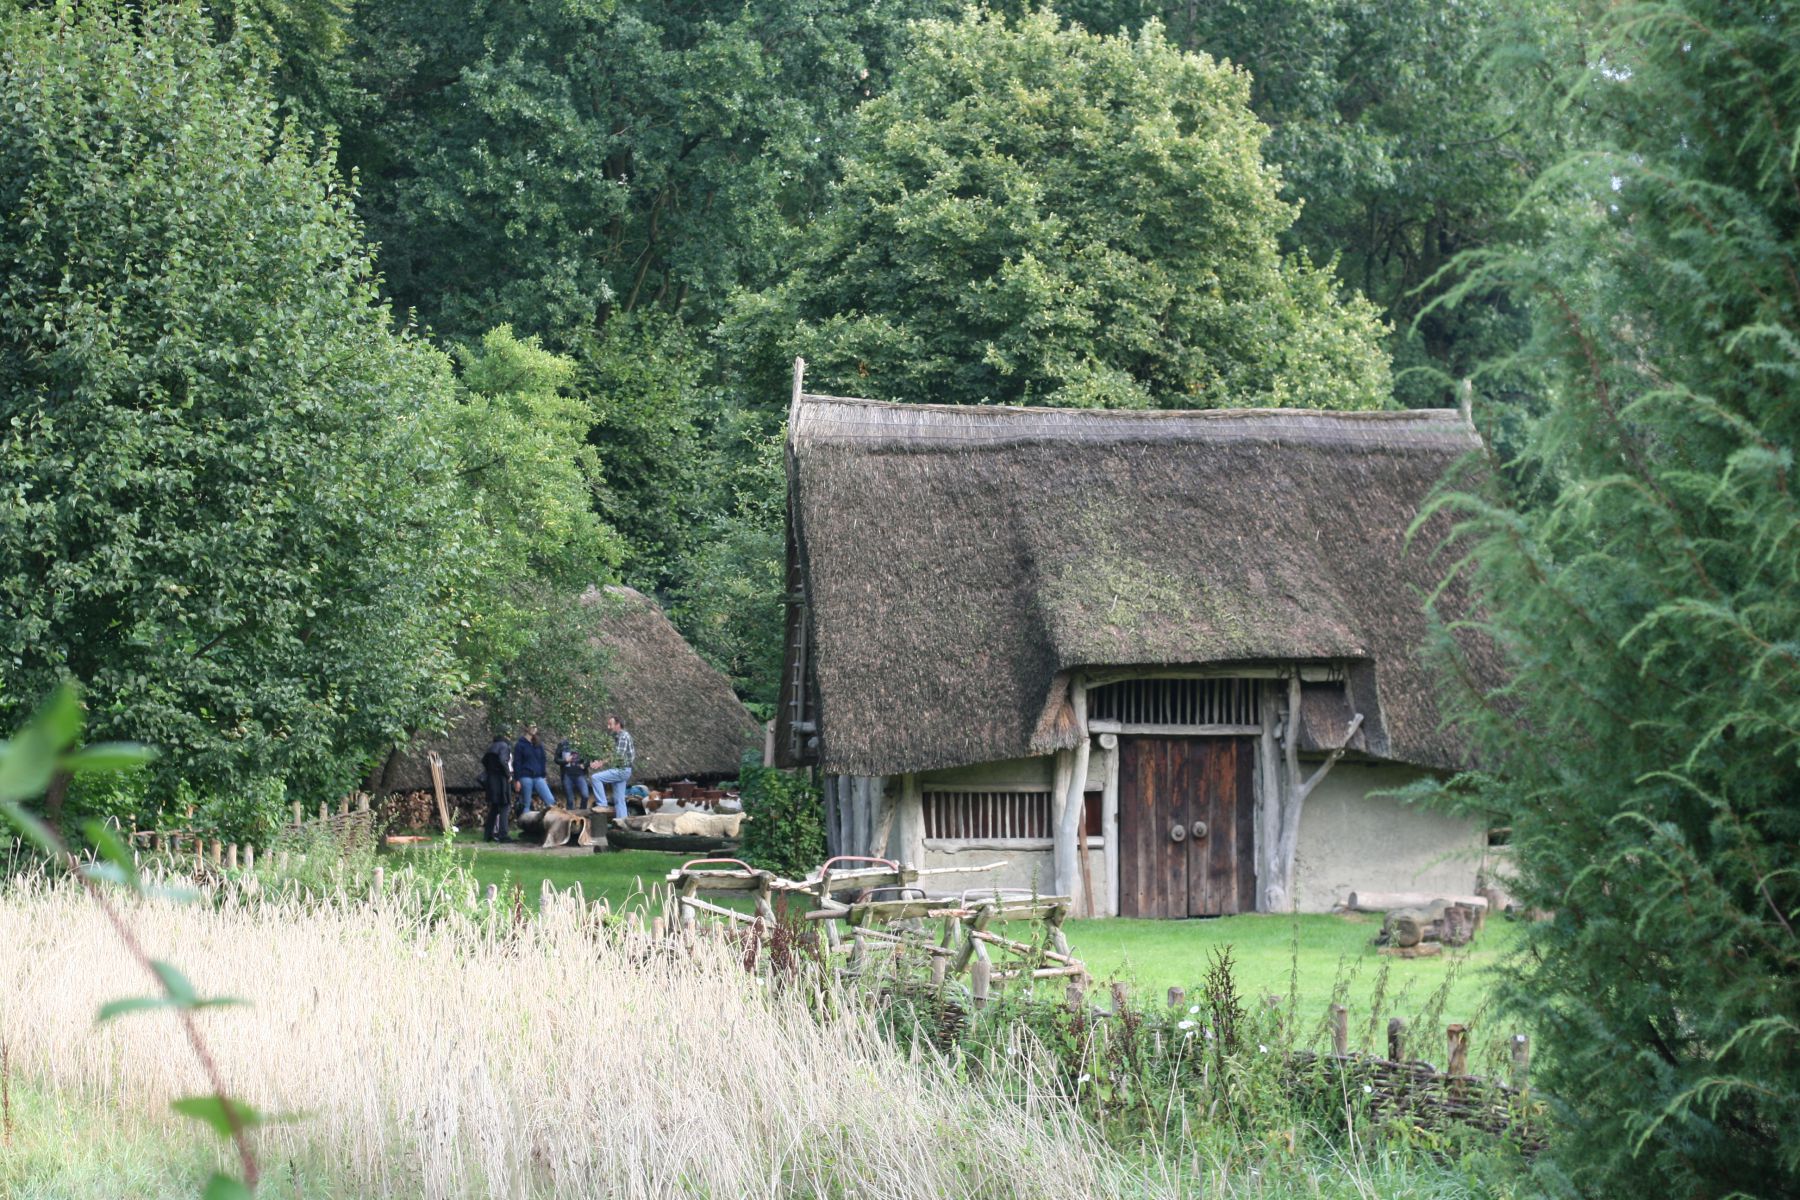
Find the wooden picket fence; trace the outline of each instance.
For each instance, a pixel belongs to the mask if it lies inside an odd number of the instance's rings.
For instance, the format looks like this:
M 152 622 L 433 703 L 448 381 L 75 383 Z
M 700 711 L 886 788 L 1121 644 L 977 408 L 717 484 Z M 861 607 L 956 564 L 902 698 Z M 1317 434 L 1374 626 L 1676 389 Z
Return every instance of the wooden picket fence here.
M 216 870 L 255 870 L 260 850 L 253 844 L 226 843 L 185 828 L 134 831 L 130 842 L 141 851 L 177 859 L 192 858 L 199 869 L 209 866 Z M 373 840 L 376 829 L 370 794 L 356 791 L 345 796 L 335 811 L 322 801 L 315 815 L 307 813 L 298 800 L 291 805 L 291 822 L 277 835 L 277 841 L 300 839 L 320 830 L 329 831 L 339 846 L 358 846 Z M 271 851 L 285 859 L 287 852 L 266 846 L 261 849 L 262 862 L 269 864 Z

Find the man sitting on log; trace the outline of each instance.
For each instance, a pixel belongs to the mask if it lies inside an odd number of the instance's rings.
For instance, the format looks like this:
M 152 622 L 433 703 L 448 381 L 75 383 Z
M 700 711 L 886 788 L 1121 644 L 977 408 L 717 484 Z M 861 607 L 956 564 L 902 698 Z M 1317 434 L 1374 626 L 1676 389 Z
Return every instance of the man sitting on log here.
M 624 727 L 617 715 L 607 714 L 605 726 L 616 742 L 611 760 L 604 759 L 596 760 L 600 768 L 594 776 L 596 805 L 605 794 L 604 789 L 611 785 L 615 819 L 621 821 L 627 816 L 626 787 L 631 776 L 635 757 L 635 746 L 631 735 Z

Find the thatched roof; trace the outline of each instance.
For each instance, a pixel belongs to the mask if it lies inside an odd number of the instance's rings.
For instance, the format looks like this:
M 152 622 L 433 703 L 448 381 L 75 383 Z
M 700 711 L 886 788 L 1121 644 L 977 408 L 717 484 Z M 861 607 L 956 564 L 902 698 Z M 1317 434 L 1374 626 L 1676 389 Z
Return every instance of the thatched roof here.
M 1422 598 L 1442 574 L 1432 528 L 1409 550 L 1405 534 L 1448 467 L 1481 443 L 1457 412 L 1333 412 L 1294 410 L 1139 412 L 912 405 L 801 395 L 790 414 L 791 552 L 809 610 L 811 701 L 821 766 L 836 773 L 889 774 L 1015 757 L 1055 746 L 1069 671 L 1089 668 L 1325 663 L 1346 665 L 1357 702 L 1376 706 L 1355 748 L 1375 756 L 1444 768 L 1463 762 L 1465 745 L 1445 729 L 1419 652 L 1427 631 Z M 1306 712 L 1329 724 L 1331 699 L 1308 692 Z
M 591 589 L 581 601 L 593 614 L 592 637 L 608 650 L 608 661 L 589 716 L 573 734 L 577 744 L 593 750 L 611 745 L 604 731 L 604 714 L 615 711 L 633 735 L 637 750 L 636 781 L 652 781 L 691 777 L 698 779 L 734 777 L 745 749 L 761 746 L 762 729 L 736 696 L 725 676 L 702 660 L 654 602 L 631 588 Z M 380 785 L 387 790 L 429 787 L 425 753 L 435 748 L 444 758 L 447 781 L 450 787 L 472 787 L 492 731 L 485 708 L 465 703 L 446 715 L 449 733 L 418 740 L 386 770 Z M 568 732 L 541 721 L 541 737 L 549 750 Z

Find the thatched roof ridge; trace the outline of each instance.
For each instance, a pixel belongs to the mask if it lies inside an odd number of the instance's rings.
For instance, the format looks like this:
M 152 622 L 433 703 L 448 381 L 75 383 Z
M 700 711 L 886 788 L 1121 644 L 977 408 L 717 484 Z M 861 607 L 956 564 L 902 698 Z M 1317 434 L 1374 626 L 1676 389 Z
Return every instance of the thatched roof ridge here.
M 1356 691 L 1379 707 L 1362 742 L 1371 755 L 1439 767 L 1461 765 L 1467 750 L 1455 732 L 1443 729 L 1420 649 L 1427 633 L 1422 599 L 1442 574 L 1432 552 L 1447 530 L 1438 523 L 1408 547 L 1407 531 L 1449 466 L 1481 445 L 1458 412 L 1341 412 L 1239 409 L 1144 412 L 912 405 L 800 394 L 790 415 L 791 514 L 809 609 L 821 763 L 830 772 L 891 774 L 1040 753 L 1065 741 L 1058 684 L 1080 669 L 1288 663 L 1344 663 Z M 1466 599 L 1453 588 L 1444 601 L 1454 612 Z
M 1043 444 L 1222 443 L 1274 443 L 1296 445 L 1449 450 L 1460 454 L 1480 447 L 1479 437 L 1457 410 L 1334 411 L 1294 409 L 1125 410 L 1060 409 L 1001 406 L 902 404 L 853 398 L 803 395 L 790 414 L 790 441 L 796 446 L 854 443 L 890 450 L 919 451 L 939 447 L 951 450 Z
M 540 721 L 547 748 L 570 732 L 580 746 L 592 750 L 611 745 L 604 731 L 604 714 L 615 711 L 633 734 L 637 750 L 636 780 L 735 777 L 743 750 L 760 745 L 762 729 L 736 696 L 727 678 L 700 658 L 654 601 L 629 587 L 592 588 L 580 598 L 593 615 L 591 639 L 607 649 L 608 662 L 581 728 L 569 732 Z M 435 748 L 443 757 L 450 787 L 472 787 L 492 732 L 489 714 L 481 705 L 461 704 L 446 716 L 447 734 L 418 739 L 385 773 L 381 787 L 391 790 L 429 787 L 425 753 Z

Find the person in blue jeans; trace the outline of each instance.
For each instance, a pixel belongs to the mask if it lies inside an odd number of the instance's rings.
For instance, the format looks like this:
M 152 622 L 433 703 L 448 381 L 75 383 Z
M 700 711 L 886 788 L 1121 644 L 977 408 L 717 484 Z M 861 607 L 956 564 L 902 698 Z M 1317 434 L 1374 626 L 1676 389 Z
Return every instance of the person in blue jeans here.
M 566 738 L 559 742 L 555 752 L 555 762 L 559 769 L 562 789 L 566 806 L 571 810 L 586 808 L 590 792 L 587 761 L 575 745 L 572 739 Z
M 632 736 L 624 727 L 616 715 L 609 714 L 606 718 L 606 728 L 613 737 L 615 745 L 614 753 L 610 760 L 601 760 L 602 769 L 593 775 L 596 801 L 604 796 L 606 787 L 611 785 L 615 819 L 623 821 L 627 815 L 626 792 L 627 784 L 631 777 L 635 756 L 635 748 Z
M 538 726 L 529 725 L 514 746 L 513 765 L 515 788 L 520 794 L 522 803 L 521 814 L 532 812 L 532 802 L 534 794 L 541 796 L 546 810 L 555 804 L 554 796 L 547 781 L 547 756 L 538 736 Z

